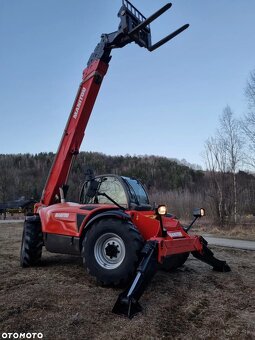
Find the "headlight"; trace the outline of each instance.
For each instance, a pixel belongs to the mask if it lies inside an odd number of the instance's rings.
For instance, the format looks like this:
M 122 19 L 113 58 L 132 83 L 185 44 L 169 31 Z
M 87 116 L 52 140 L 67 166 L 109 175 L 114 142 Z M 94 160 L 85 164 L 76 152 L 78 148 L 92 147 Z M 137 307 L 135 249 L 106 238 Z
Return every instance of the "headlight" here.
M 196 208 L 198 209 L 194 209 L 193 214 L 193 216 L 199 218 L 197 217 L 201 217 L 205 216 L 205 209 L 203 208 Z
M 164 205 L 159 205 L 156 210 L 156 213 L 160 215 L 166 215 L 167 211 L 167 207 Z

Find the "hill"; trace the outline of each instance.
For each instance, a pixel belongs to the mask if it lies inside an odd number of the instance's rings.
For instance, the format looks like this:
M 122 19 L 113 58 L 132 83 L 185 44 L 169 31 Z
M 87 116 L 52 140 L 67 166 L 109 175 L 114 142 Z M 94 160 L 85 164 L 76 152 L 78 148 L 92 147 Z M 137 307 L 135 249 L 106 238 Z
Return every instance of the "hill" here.
M 202 206 L 207 209 L 207 214 L 214 222 L 222 225 L 232 222 L 233 210 L 232 175 L 228 173 L 211 173 L 207 171 L 196 170 L 175 160 L 157 156 L 111 156 L 94 152 L 81 152 L 75 160 L 68 183 L 70 187 L 68 194 L 68 201 L 78 201 L 79 193 L 85 178 L 86 168 L 93 168 L 95 175 L 111 173 L 138 178 L 147 187 L 152 201 L 159 203 L 166 203 L 172 212 L 181 217 L 190 219 L 192 208 Z M 40 153 L 35 155 L 27 154 L 18 154 L 0 155 L 0 202 L 3 203 L 24 196 L 29 199 L 39 200 L 54 158 L 54 153 Z M 255 197 L 255 176 L 240 171 L 236 176 L 238 191 L 238 214 L 240 218 L 244 215 L 254 213 Z M 223 189 L 219 192 L 219 183 Z

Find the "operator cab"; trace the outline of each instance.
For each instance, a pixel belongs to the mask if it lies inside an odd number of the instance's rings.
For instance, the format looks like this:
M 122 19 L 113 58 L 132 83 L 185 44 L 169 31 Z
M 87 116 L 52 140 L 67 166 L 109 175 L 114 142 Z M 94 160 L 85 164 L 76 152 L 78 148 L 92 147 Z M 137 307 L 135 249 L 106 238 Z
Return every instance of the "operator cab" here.
M 80 204 L 113 204 L 119 206 L 121 209 L 147 211 L 152 210 L 151 204 L 150 206 L 148 195 L 144 187 L 141 182 L 136 179 L 122 176 L 114 175 L 101 175 L 88 180 L 84 183 L 81 191 L 80 198 Z

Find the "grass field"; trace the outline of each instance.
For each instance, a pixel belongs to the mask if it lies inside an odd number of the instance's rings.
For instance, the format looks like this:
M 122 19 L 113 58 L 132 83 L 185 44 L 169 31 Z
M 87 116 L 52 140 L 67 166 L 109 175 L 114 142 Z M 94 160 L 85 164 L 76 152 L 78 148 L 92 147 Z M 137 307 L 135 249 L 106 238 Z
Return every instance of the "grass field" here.
M 11 224 L 0 224 L 0 333 L 5 332 L 43 332 L 44 339 L 55 340 L 106 339 L 186 339 L 255 339 L 255 252 L 229 249 L 213 248 L 218 258 L 227 260 L 232 269 L 231 273 L 220 273 L 212 271 L 209 266 L 200 262 L 191 256 L 182 268 L 172 273 L 158 272 L 147 289 L 140 301 L 144 309 L 142 314 L 136 316 L 131 320 L 112 314 L 111 309 L 121 289 L 101 288 L 83 269 L 82 262 L 79 257 L 51 254 L 44 251 L 41 266 L 34 268 L 22 269 L 19 265 L 19 253 L 22 230 L 22 224 L 17 223 Z

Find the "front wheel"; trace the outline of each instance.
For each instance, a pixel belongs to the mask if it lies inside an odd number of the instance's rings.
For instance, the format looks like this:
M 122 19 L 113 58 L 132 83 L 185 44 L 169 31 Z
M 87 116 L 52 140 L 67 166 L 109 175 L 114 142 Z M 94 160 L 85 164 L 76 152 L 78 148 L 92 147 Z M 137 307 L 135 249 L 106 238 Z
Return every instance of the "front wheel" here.
M 124 221 L 112 218 L 108 218 L 106 219 L 102 219 L 92 225 L 91 229 L 87 232 L 83 241 L 83 246 L 82 253 L 84 265 L 88 272 L 98 280 L 102 285 L 111 285 L 115 286 L 127 283 L 134 275 L 139 259 L 140 252 L 144 242 L 139 232 L 130 221 Z
M 37 265 L 40 261 L 42 253 L 43 239 L 40 220 L 39 220 L 38 216 L 32 216 L 28 218 L 30 219 L 25 220 L 22 238 L 21 248 L 20 255 L 20 265 L 23 267 L 27 267 Z

